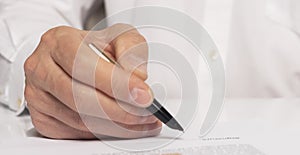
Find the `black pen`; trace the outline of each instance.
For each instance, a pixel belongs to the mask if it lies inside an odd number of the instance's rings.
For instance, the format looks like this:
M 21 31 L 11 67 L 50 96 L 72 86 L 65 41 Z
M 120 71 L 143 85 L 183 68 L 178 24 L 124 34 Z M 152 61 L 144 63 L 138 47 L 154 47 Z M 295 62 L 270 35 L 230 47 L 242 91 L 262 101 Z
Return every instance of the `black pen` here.
M 180 131 L 184 131 L 184 129 L 182 127 L 170 113 L 154 98 L 153 102 L 149 107 L 145 108 L 149 111 L 162 122 L 168 126 L 169 127 L 173 129 L 179 130 Z M 117 62 L 106 55 L 105 53 L 92 43 L 90 43 L 89 46 L 93 51 L 97 53 L 100 57 L 109 62 L 118 66 L 119 67 L 121 67 L 121 65 Z

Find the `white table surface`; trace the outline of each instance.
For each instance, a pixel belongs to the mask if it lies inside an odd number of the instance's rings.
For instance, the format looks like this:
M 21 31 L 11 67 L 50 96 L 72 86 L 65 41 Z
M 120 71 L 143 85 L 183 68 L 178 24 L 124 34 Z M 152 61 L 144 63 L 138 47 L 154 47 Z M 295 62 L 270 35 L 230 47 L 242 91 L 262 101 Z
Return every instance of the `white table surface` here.
M 215 144 L 220 143 L 243 143 L 250 144 L 267 154 L 300 154 L 300 99 L 237 99 L 233 100 L 226 100 L 223 112 L 214 130 L 202 140 L 207 144 L 211 143 Z M 0 153 L 11 154 L 64 154 L 100 154 L 106 150 L 112 150 L 108 145 L 99 145 L 100 141 L 76 141 L 50 140 L 36 136 L 31 123 L 30 116 L 16 117 L 13 112 L 9 111 L 3 107 L 0 107 Z M 226 137 L 238 137 L 238 139 L 226 140 L 218 139 Z M 201 146 L 199 142 L 189 142 Z M 170 144 L 169 146 L 176 145 L 176 141 L 174 144 Z

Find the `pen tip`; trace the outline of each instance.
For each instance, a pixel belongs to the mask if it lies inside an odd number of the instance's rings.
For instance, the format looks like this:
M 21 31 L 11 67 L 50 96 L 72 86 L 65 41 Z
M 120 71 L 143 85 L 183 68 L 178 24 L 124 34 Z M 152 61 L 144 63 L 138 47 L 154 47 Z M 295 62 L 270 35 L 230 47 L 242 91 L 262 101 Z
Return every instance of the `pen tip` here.
M 176 125 L 176 129 L 183 132 L 184 134 L 184 130 L 182 126 L 178 123 Z
M 173 129 L 174 129 L 184 132 L 184 130 L 182 126 L 173 118 L 168 122 L 166 124 L 167 126 Z
M 183 132 L 184 133 L 185 133 L 184 129 L 181 127 L 179 127 L 178 130 Z

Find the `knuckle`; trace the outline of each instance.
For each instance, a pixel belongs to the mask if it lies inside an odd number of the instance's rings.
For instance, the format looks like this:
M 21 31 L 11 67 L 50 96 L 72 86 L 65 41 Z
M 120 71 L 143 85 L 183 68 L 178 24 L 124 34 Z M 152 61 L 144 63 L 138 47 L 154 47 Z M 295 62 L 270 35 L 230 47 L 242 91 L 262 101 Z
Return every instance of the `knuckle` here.
M 32 101 L 35 97 L 34 98 L 35 94 L 33 92 L 32 88 L 28 87 L 30 86 L 25 86 L 24 94 L 25 100 L 29 103 L 27 103 L 29 107 L 31 105 Z
M 54 28 L 54 33 L 53 33 L 58 42 L 63 45 L 65 44 L 68 45 L 69 43 L 70 38 L 75 34 L 78 34 L 78 30 L 77 32 L 74 28 L 66 26 L 61 26 Z
M 32 119 L 32 123 L 37 130 L 39 131 L 41 126 L 42 126 L 42 122 L 37 119 L 34 115 L 31 115 Z
M 81 34 L 79 31 L 73 28 L 64 26 L 59 26 L 61 27 L 56 27 L 53 34 L 54 34 L 56 44 L 50 47 L 54 50 L 49 51 L 52 58 L 56 62 L 61 65 L 69 72 L 71 72 L 77 50 L 79 50 L 80 46 L 80 42 L 82 41 Z
M 41 43 L 48 45 L 50 47 L 55 49 L 57 46 L 56 44 L 59 39 L 62 40 L 64 40 L 67 35 L 68 37 L 68 35 L 72 29 L 72 28 L 65 26 L 57 26 L 59 27 L 55 27 L 51 29 L 44 33 L 41 37 Z M 60 39 L 61 38 L 63 39 Z
M 148 78 L 149 77 L 147 71 L 146 72 L 144 71 L 139 71 L 140 74 L 138 74 L 140 78 L 144 81 L 146 81 Z
M 43 136 L 49 138 L 58 139 L 60 138 L 59 134 L 52 134 L 54 133 L 48 123 L 46 123 L 50 120 L 44 120 L 44 117 L 42 117 L 38 115 L 31 115 L 32 121 L 32 123 L 36 131 Z
M 42 35 L 41 38 L 41 43 L 48 45 L 52 45 L 54 40 L 54 34 L 53 36 L 55 29 L 51 29 L 49 30 Z
M 44 121 L 43 121 L 34 115 L 31 115 L 32 121 L 33 126 L 35 127 L 36 131 L 44 136 L 47 136 L 47 131 L 45 129 L 45 125 Z
M 147 42 L 144 36 L 139 33 L 133 32 L 131 32 L 132 37 L 130 38 L 134 39 L 132 40 L 141 44 L 144 43 L 146 46 L 147 44 Z
M 58 26 L 54 28 L 55 32 L 65 32 L 66 30 L 70 30 L 71 28 L 72 27 L 64 26 Z
M 69 27 L 65 26 L 60 26 L 55 28 L 55 32 L 54 33 L 56 37 L 64 39 L 65 37 L 69 36 L 71 29 Z
M 34 57 L 33 56 L 29 56 L 31 57 L 27 58 L 24 64 L 24 68 L 25 74 L 26 75 L 33 73 L 35 71 L 37 64 L 37 63 Z
M 66 26 L 58 26 L 56 27 L 55 27 L 47 31 L 45 34 L 49 33 L 52 37 L 62 34 L 66 34 L 64 33 L 67 32 L 71 30 L 73 28 Z
M 25 63 L 24 66 L 24 70 L 26 78 L 27 84 L 27 85 L 32 82 L 32 83 L 42 87 L 43 89 L 44 84 L 47 83 L 47 79 L 48 79 L 51 73 L 49 70 L 49 65 L 48 67 L 46 63 L 45 65 L 45 61 L 43 61 L 37 62 L 40 60 L 35 60 L 35 58 L 28 58 Z

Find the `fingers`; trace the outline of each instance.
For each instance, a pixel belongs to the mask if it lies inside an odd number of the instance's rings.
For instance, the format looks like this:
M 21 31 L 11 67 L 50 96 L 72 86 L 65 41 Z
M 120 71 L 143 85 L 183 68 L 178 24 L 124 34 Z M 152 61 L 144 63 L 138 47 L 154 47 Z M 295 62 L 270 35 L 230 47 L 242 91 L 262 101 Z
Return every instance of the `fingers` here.
M 132 29 L 120 35 L 116 38 L 111 43 L 114 48 L 115 56 L 117 60 L 121 65 L 123 68 L 137 76 L 143 80 L 147 80 L 147 74 L 148 52 L 148 46 L 145 39 L 136 29 L 132 27 Z
M 98 48 L 103 49 L 103 53 L 104 52 L 110 57 L 117 60 L 119 64 L 121 64 L 122 68 L 134 74 L 140 78 L 145 81 L 147 78 L 147 70 L 148 50 L 148 46 L 146 41 L 144 37 L 140 34 L 136 28 L 130 25 L 126 24 L 116 24 L 106 29 L 101 31 L 94 31 L 90 32 L 86 35 L 85 40 L 87 44 L 91 43 L 95 44 Z
M 88 125 L 91 132 L 96 133 L 98 132 L 96 131 L 101 131 L 100 133 L 113 137 L 124 138 L 138 138 L 145 137 L 154 136 L 158 135 L 161 131 L 162 127 L 162 125 L 160 121 L 151 124 L 137 125 L 128 125 L 120 123 L 114 123 L 110 121 L 106 120 L 102 120 L 101 122 L 95 120 L 91 119 L 84 119 L 84 122 Z M 98 124 L 101 123 L 101 125 Z
M 46 82 L 49 83 L 49 88 L 53 88 L 49 92 L 55 96 L 61 101 L 66 104 L 74 110 L 84 114 L 91 115 L 98 117 L 109 119 L 119 122 L 126 122 L 131 119 L 133 122 L 141 120 L 141 121 L 147 119 L 142 116 L 148 117 L 149 121 L 154 120 L 154 116 L 149 117 L 150 113 L 144 110 L 146 109 L 124 104 L 120 101 L 115 100 L 100 92 L 92 88 L 81 83 L 76 81 L 72 81 L 62 70 L 56 69 L 57 73 L 52 73 L 49 77 L 49 81 Z M 126 105 L 126 107 L 122 106 L 119 105 Z M 131 110 L 129 114 L 129 109 Z
M 60 101 L 55 98 L 51 95 L 46 93 L 41 90 L 37 90 L 37 88 L 32 87 L 28 83 L 25 90 L 26 99 L 30 105 L 31 102 L 38 102 L 35 100 L 43 100 L 40 104 L 36 105 L 40 111 L 47 110 L 44 112 L 49 114 L 48 115 L 62 119 L 67 115 L 70 117 L 75 117 L 74 112 L 96 117 L 106 119 L 126 124 L 143 124 L 152 123 L 158 120 L 144 109 L 132 106 L 128 104 L 124 103 L 117 104 L 114 100 L 99 92 L 95 92 L 95 90 L 88 87 L 80 83 L 76 83 L 74 87 L 79 91 L 75 93 L 71 92 L 73 91 L 65 91 L 62 89 L 58 89 L 51 93 L 55 95 Z M 71 82 L 57 82 L 61 83 L 60 88 L 64 88 L 66 90 L 72 90 Z M 74 93 L 77 97 L 72 96 Z M 64 80 L 61 78 L 57 78 L 58 79 Z
M 33 122 L 39 132 L 48 137 L 72 139 L 80 138 L 93 138 L 90 132 L 103 135 L 126 138 L 134 138 L 157 135 L 160 132 L 161 124 L 154 116 L 148 116 L 150 113 L 143 108 L 149 106 L 153 100 L 153 96 L 149 87 L 144 81 L 147 77 L 146 72 L 146 67 L 140 67 L 148 55 L 146 43 L 143 48 L 137 44 L 143 44 L 145 42 L 136 30 L 126 31 L 120 35 L 111 31 L 103 31 L 104 35 L 103 44 L 109 44 L 106 48 L 112 57 L 117 58 L 122 67 L 118 67 L 101 59 L 84 43 L 80 46 L 87 32 L 77 30 L 72 28 L 64 27 L 60 27 L 49 31 L 44 35 L 38 47 L 30 57 L 26 61 L 24 66 L 26 77 L 25 99 L 26 98 Z M 139 64 L 129 64 L 133 62 L 139 62 Z
M 69 139 L 76 139 L 80 138 L 89 139 L 94 138 L 90 132 L 94 133 L 100 139 L 99 135 L 103 135 L 122 138 L 137 138 L 157 135 L 161 130 L 161 123 L 158 121 L 150 124 L 136 125 L 131 125 L 120 123 L 116 123 L 109 120 L 101 119 L 93 117 L 88 116 L 80 115 L 76 113 L 70 114 L 73 112 L 65 109 L 58 110 L 56 111 L 60 114 L 51 116 L 52 109 L 47 109 L 46 112 L 44 108 L 39 112 L 39 107 L 37 108 L 31 103 L 28 107 L 34 124 L 38 132 L 47 137 L 51 138 L 62 139 L 60 138 Z M 60 122 L 55 118 L 60 116 Z M 54 105 L 50 107 L 55 107 Z M 63 112 L 61 114 L 59 111 Z M 41 103 L 42 101 L 38 101 Z
M 42 135 L 49 138 L 60 139 L 93 139 L 97 138 L 90 132 L 87 132 L 75 129 L 66 125 L 63 123 L 49 116 L 43 114 L 39 112 L 33 108 L 29 108 L 30 110 L 29 109 L 31 116 L 33 125 L 34 125 L 36 130 Z
M 81 34 L 74 35 L 75 32 L 71 33 L 63 32 L 57 40 L 59 43 L 56 49 L 50 52 L 51 56 L 56 63 L 67 73 L 72 77 L 82 82 L 91 86 L 95 86 L 99 90 L 114 98 L 116 98 L 125 102 L 132 103 L 138 106 L 147 107 L 151 104 L 153 99 L 151 91 L 147 84 L 143 80 L 137 76 L 121 69 L 97 56 L 86 44 L 82 44 L 79 49 L 79 46 L 82 42 L 82 38 Z

